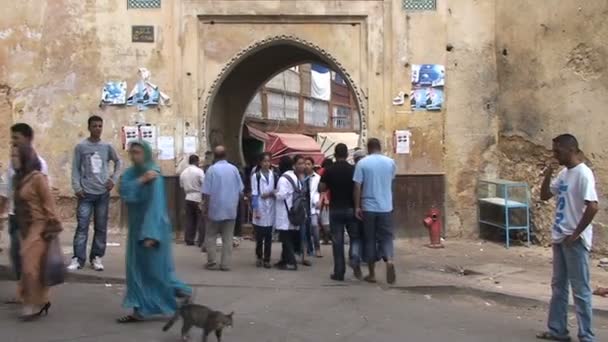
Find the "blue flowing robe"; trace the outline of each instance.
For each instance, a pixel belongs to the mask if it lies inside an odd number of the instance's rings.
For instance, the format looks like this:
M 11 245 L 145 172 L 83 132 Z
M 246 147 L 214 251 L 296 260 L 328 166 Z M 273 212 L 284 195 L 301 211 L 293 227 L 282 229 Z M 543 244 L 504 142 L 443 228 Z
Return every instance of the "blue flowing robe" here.
M 160 175 L 154 180 L 146 184 L 142 184 L 137 180 L 143 172 L 131 166 L 123 175 L 120 184 L 120 192 L 122 200 L 126 203 L 128 211 L 128 233 L 126 263 L 126 281 L 127 289 L 123 304 L 125 308 L 132 309 L 144 317 L 154 315 L 172 315 L 177 307 L 176 294 L 191 295 L 191 289 L 176 278 L 171 248 L 172 242 L 172 229 L 167 211 L 163 179 Z M 142 242 L 147 239 L 155 240 L 158 244 L 151 248 L 145 248 Z

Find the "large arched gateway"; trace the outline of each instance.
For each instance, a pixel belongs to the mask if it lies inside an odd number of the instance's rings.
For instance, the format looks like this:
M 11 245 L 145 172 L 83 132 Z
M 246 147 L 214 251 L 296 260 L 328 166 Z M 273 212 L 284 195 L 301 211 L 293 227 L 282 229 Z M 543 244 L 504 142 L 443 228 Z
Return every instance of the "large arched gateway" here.
M 202 114 L 201 128 L 203 135 L 207 137 L 207 144 L 209 148 L 219 144 L 224 144 L 233 160 L 242 159 L 241 140 L 245 109 L 260 86 L 280 72 L 289 67 L 305 63 L 316 63 L 326 65 L 340 73 L 355 95 L 360 118 L 361 140 L 366 138 L 366 114 L 363 96 L 349 73 L 343 66 L 331 53 L 312 43 L 294 36 L 280 35 L 259 40 L 242 50 L 224 66 L 210 88 Z

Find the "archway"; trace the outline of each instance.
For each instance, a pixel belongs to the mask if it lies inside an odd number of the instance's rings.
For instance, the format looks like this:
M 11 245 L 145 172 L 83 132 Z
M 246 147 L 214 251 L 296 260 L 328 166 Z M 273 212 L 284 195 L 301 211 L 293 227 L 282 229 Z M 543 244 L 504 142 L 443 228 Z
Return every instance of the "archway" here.
M 275 75 L 292 66 L 307 63 L 316 63 L 326 65 L 340 74 L 355 95 L 359 115 L 361 141 L 366 139 L 367 126 L 366 113 L 363 99 L 360 91 L 349 74 L 339 62 L 329 53 L 314 44 L 292 36 L 276 36 L 258 41 L 240 52 L 230 60 L 222 70 L 210 89 L 202 115 L 202 135 L 207 149 L 219 144 L 225 145 L 231 160 L 237 162 L 243 162 L 243 155 L 241 146 L 242 130 L 246 108 L 258 89 Z

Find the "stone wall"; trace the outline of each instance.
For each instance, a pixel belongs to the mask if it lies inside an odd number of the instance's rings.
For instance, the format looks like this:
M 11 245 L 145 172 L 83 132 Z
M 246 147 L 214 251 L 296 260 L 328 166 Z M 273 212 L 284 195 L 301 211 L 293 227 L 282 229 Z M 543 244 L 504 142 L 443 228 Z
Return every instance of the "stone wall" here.
M 490 177 L 495 176 L 496 171 L 494 166 L 497 162 L 492 153 L 497 141 L 497 130 L 499 119 L 497 112 L 498 83 L 496 77 L 496 63 L 494 41 L 495 6 L 494 1 L 456 1 L 450 3 L 447 9 L 447 44 L 451 45 L 451 52 L 447 52 L 447 69 L 446 74 L 448 105 L 445 121 L 445 161 L 447 173 L 447 203 L 448 209 L 447 222 L 450 235 L 476 236 L 478 231 L 477 226 L 476 188 L 478 179 L 483 175 Z M 452 227 L 461 227 L 461 229 L 452 229 Z
M 173 66 L 172 62 L 176 45 L 171 32 L 173 7 L 167 6 L 159 10 L 127 12 L 126 1 L 94 1 L 50 0 L 46 1 L 21 1 L 8 3 L 0 14 L 0 144 L 0 154 L 7 157 L 8 133 L 11 123 L 26 122 L 33 126 L 36 133 L 35 144 L 37 150 L 49 164 L 51 184 L 60 198 L 59 203 L 61 216 L 66 220 L 73 220 L 75 203 L 70 186 L 71 161 L 74 145 L 87 136 L 87 118 L 94 113 L 105 119 L 103 139 L 112 142 L 117 149 L 121 148 L 120 130 L 122 126 L 140 122 L 154 122 L 159 126 L 161 134 L 171 135 L 184 129 L 184 121 L 179 114 L 179 103 L 172 107 L 138 113 L 133 107 L 98 107 L 102 87 L 106 80 L 124 80 L 128 82 L 128 92 L 138 79 L 137 68 L 143 66 L 152 72 L 152 81 L 175 99 Z M 131 25 L 151 23 L 156 26 L 156 39 L 154 43 L 131 43 Z M 113 225 L 119 221 L 119 205 L 113 205 L 111 210 Z M 170 161 L 162 164 L 164 170 L 173 170 L 177 161 Z M 8 158 L 2 157 L 2 164 L 6 165 Z M 5 110 L 7 102 L 10 110 Z
M 539 175 L 546 159 L 550 158 L 551 139 L 559 134 L 568 132 L 577 136 L 590 165 L 595 173 L 600 199 L 600 210 L 595 223 L 595 246 L 597 250 L 608 252 L 608 235 L 606 228 L 608 209 L 606 205 L 605 189 L 608 184 L 608 136 L 604 133 L 608 127 L 608 121 L 605 117 L 608 91 L 608 20 L 608 2 L 603 0 L 577 1 L 562 1 L 550 6 L 543 2 L 518 1 L 497 1 L 496 22 L 496 53 L 498 65 L 500 132 L 498 165 L 501 175 L 518 180 L 527 180 L 533 187 L 534 210 L 533 223 L 543 236 L 548 234 L 552 220 L 552 204 L 543 204 L 538 202 Z
M 393 148 L 393 130 L 409 129 L 413 132 L 411 156 L 395 156 L 401 175 L 445 175 L 447 232 L 449 236 L 477 235 L 475 190 L 479 177 L 502 177 L 529 181 L 536 195 L 538 164 L 548 156 L 552 136 L 568 130 L 577 135 L 597 175 L 600 192 L 608 180 L 606 124 L 603 114 L 608 84 L 606 69 L 608 32 L 608 5 L 604 0 L 562 1 L 549 7 L 546 2 L 478 0 L 439 1 L 436 12 L 405 12 L 401 0 L 303 1 L 205 1 L 199 0 L 163 1 L 161 9 L 127 10 L 126 0 L 62 0 L 28 1 L 10 2 L 0 14 L 0 155 L 7 155 L 8 128 L 13 122 L 25 121 L 35 126 L 37 151 L 50 163 L 51 181 L 61 199 L 62 218 L 73 218 L 73 199 L 69 183 L 73 145 L 86 136 L 86 118 L 95 113 L 106 119 L 104 138 L 120 148 L 120 127 L 142 121 L 157 124 L 160 135 L 174 136 L 177 159 L 160 163 L 165 175 L 173 175 L 182 155 L 182 139 L 186 134 L 199 136 L 201 153 L 207 148 L 208 132 L 201 131 L 211 89 L 224 67 L 247 45 L 265 37 L 287 34 L 299 37 L 320 47 L 314 54 L 336 57 L 359 89 L 365 111 L 364 128 L 368 135 L 380 138 L 390 152 Z M 130 88 L 137 80 L 137 67 L 147 67 L 152 73 L 152 81 L 172 97 L 173 106 L 141 112 L 129 107 L 98 108 L 100 89 L 106 80 L 126 80 Z M 411 112 L 407 106 L 395 107 L 390 102 L 400 91 L 409 92 L 411 64 L 446 64 L 446 105 L 440 113 Z M 533 220 L 542 238 L 549 227 L 551 204 L 534 204 Z M 131 43 L 131 25 L 155 25 L 155 43 Z M 608 214 L 604 205 L 598 219 L 598 246 L 605 246 L 602 228 Z M 114 204 L 112 217 L 118 220 L 118 206 Z M 0 158 L 5 167 L 8 158 Z

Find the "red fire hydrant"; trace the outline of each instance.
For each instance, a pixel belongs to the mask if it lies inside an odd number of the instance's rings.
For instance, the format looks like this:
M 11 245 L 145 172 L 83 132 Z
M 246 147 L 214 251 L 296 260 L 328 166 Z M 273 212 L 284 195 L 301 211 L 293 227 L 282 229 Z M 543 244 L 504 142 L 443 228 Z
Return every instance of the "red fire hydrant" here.
M 440 210 L 436 208 L 431 208 L 427 213 L 425 218 L 423 220 L 424 226 L 429 230 L 430 244 L 426 247 L 433 248 L 444 248 L 441 242 L 441 237 L 442 225 L 440 215 Z

